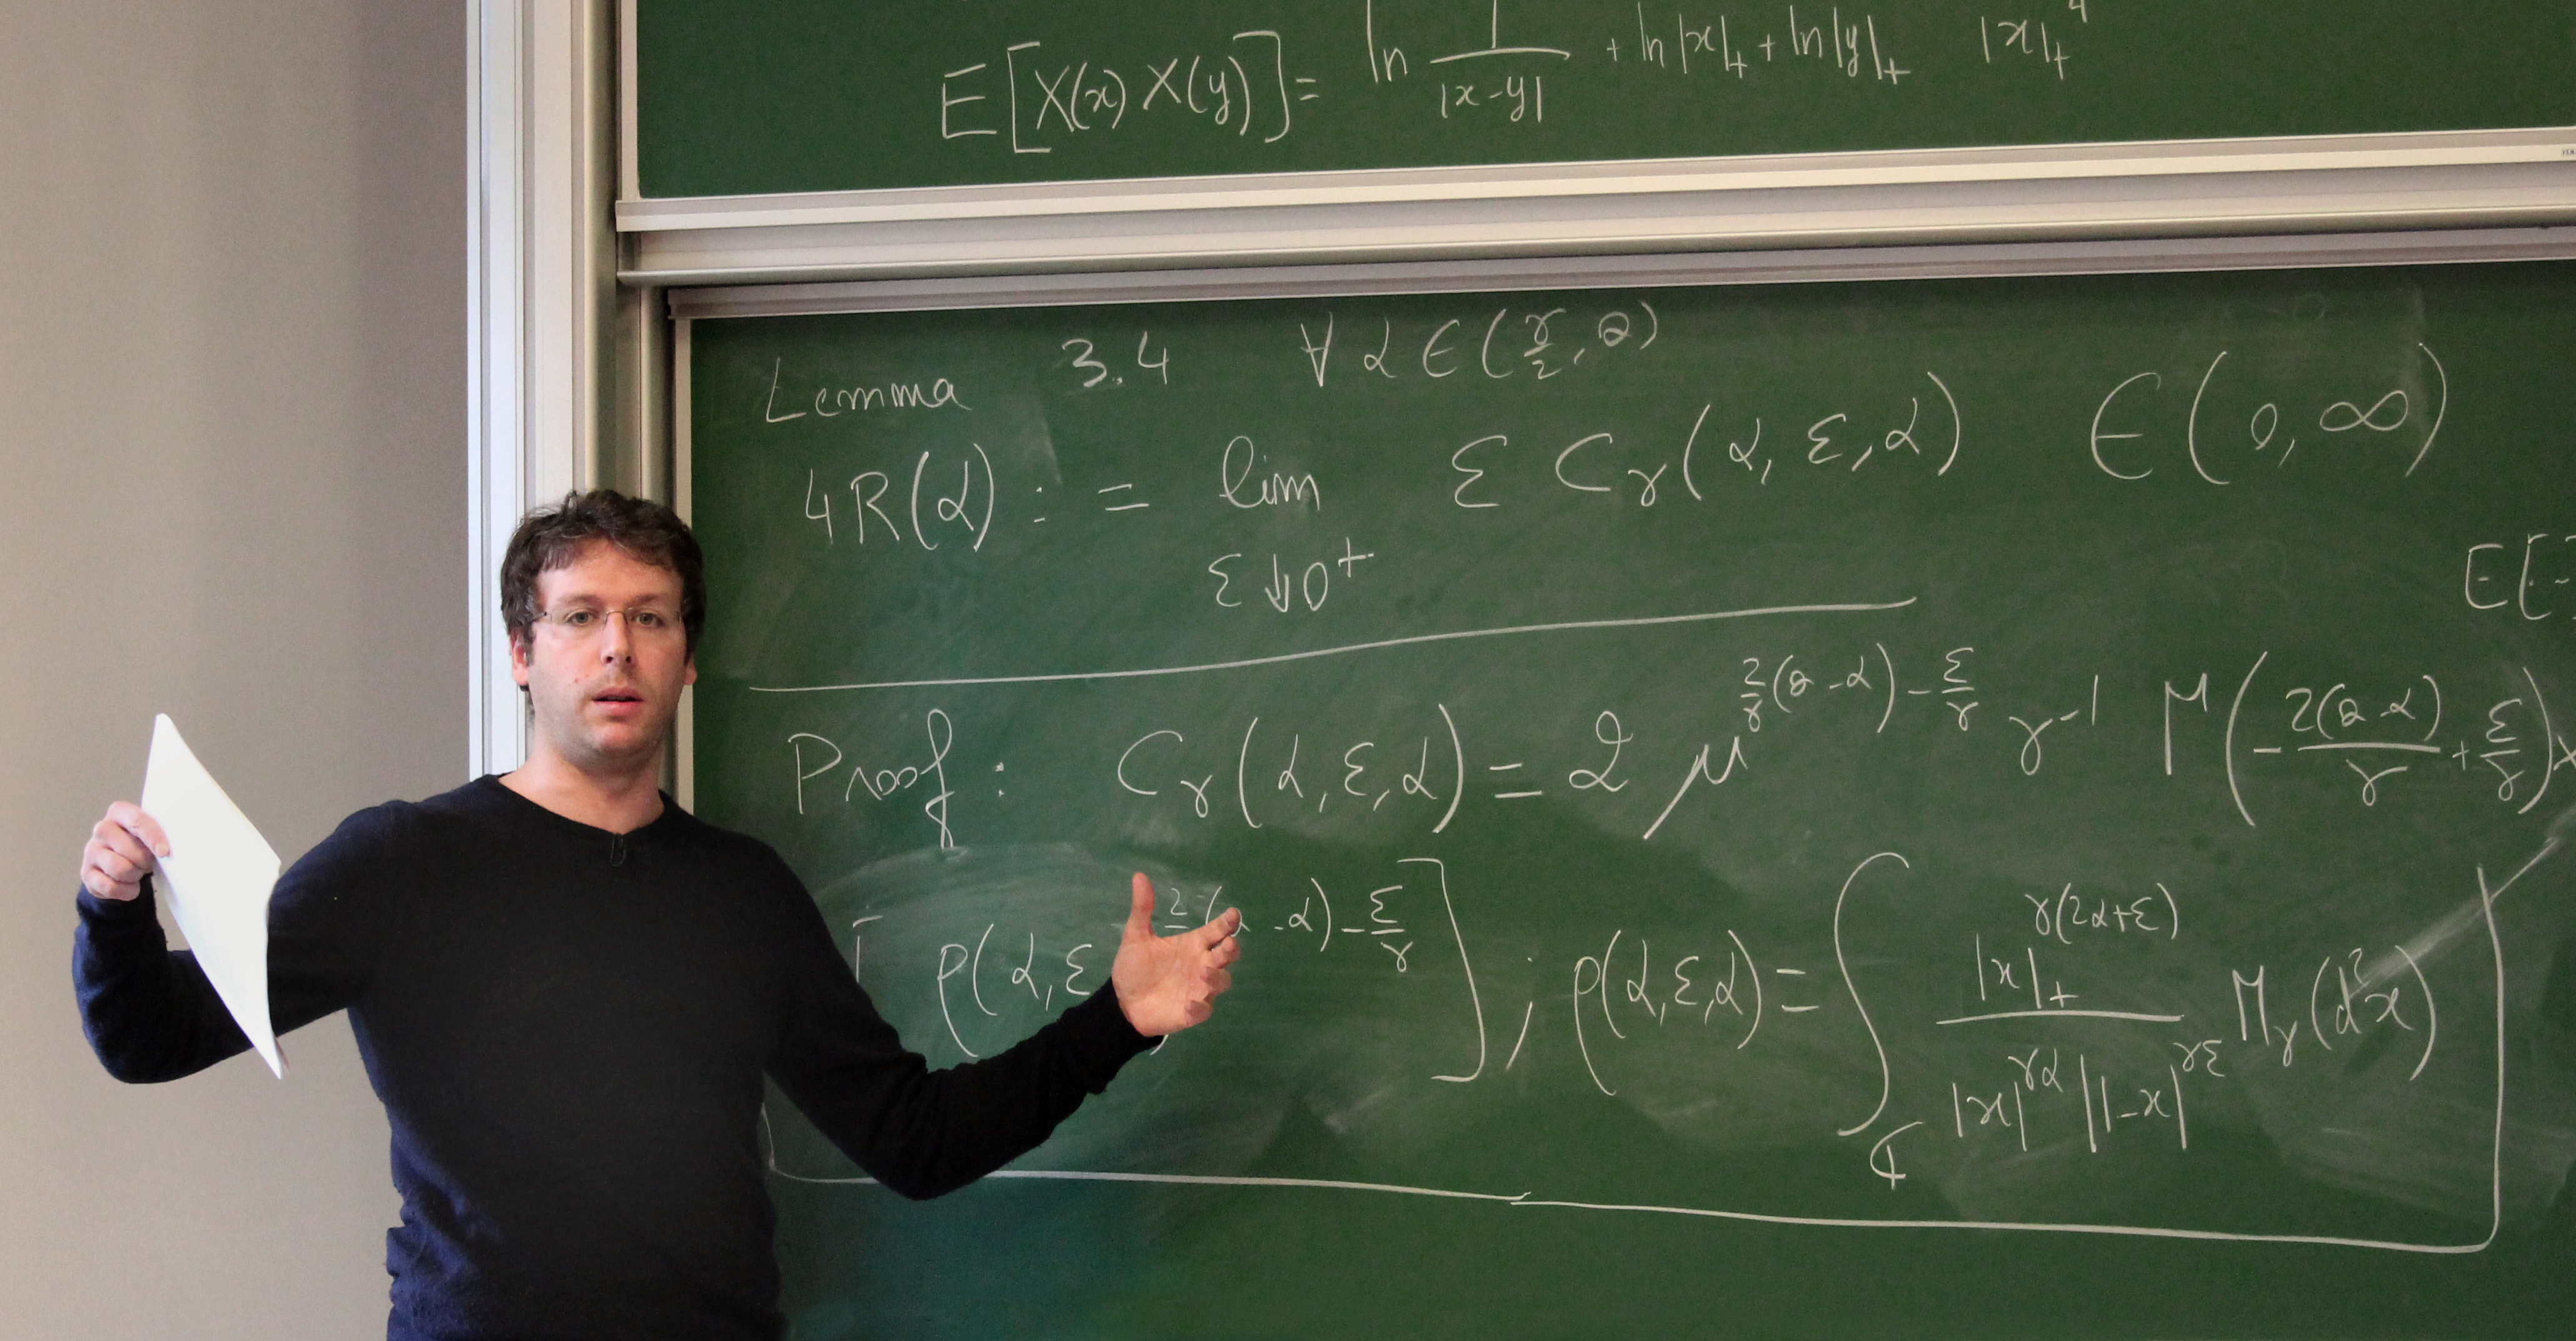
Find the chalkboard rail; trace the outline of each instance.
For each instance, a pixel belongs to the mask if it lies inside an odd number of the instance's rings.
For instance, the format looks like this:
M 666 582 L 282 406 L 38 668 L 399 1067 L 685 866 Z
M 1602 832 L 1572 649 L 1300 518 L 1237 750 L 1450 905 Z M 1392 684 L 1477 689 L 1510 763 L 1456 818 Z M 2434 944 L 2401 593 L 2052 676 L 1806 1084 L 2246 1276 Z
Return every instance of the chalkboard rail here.
M 617 219 L 631 246 L 626 282 L 666 284 L 1647 251 L 1819 247 L 2541 226 L 2576 222 L 2576 130 L 2552 129 L 2000 149 L 1900 151 L 1643 162 L 1256 175 L 620 202 Z
M 827 223 L 876 223 L 1047 215 L 1238 209 L 1274 206 L 1382 204 L 1912 185 L 2368 170 L 2397 170 L 2576 161 L 2576 126 L 2529 129 L 1747 155 L 1694 158 L 1216 175 L 673 198 L 641 197 L 631 170 L 622 177 L 617 219 L 621 231 Z
M 2576 229 L 2532 227 L 2211 238 L 2192 238 L 1513 258 L 1396 263 L 1180 269 L 1079 274 L 971 276 L 805 283 L 681 284 L 667 289 L 667 310 L 676 320 L 741 316 L 1171 301 L 1216 301 L 1252 297 L 1330 297 L 1417 292 L 1489 292 L 1544 287 L 1618 287 L 2295 268 L 2524 261 L 2576 258 Z M 790 257 L 772 253 L 767 259 L 794 273 Z

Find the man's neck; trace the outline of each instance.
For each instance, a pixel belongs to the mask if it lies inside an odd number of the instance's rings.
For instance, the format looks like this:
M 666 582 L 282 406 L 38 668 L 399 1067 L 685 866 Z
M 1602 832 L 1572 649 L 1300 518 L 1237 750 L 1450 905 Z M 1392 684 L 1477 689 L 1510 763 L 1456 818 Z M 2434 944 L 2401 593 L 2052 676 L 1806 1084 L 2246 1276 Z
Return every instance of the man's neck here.
M 543 747 L 543 743 L 520 769 L 499 778 L 501 784 L 551 812 L 590 826 L 621 834 L 643 827 L 659 817 L 663 807 L 658 787 L 660 752 L 639 767 L 586 771 Z

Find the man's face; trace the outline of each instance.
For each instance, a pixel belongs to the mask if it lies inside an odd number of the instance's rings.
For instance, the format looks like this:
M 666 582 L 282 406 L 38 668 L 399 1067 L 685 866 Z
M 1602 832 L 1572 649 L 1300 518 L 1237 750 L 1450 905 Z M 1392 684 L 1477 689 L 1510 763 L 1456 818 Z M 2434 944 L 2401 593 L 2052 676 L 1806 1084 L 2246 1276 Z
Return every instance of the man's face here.
M 534 586 L 542 616 L 512 648 L 513 679 L 529 691 L 539 749 L 548 750 L 578 768 L 636 766 L 651 760 L 666 740 L 677 711 L 680 689 L 697 678 L 681 623 L 681 582 L 676 572 L 640 561 L 606 541 L 591 541 L 576 551 L 572 563 L 540 573 Z M 568 626 L 561 616 L 575 610 L 591 612 L 585 629 Z M 631 616 L 638 611 L 660 615 L 658 630 Z

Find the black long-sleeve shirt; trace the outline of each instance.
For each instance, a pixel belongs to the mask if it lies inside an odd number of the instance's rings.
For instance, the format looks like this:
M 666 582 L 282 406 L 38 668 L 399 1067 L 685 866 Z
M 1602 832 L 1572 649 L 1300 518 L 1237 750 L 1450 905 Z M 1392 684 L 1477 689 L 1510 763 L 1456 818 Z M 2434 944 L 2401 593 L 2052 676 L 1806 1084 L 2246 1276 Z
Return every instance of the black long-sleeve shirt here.
M 392 1338 L 777 1337 L 785 1331 L 756 1124 L 765 1071 L 856 1162 L 894 1190 L 919 1198 L 959 1187 L 1032 1148 L 1146 1045 L 1104 989 L 1005 1054 L 932 1073 L 870 1005 L 800 882 L 766 844 L 701 822 L 668 802 L 656 821 L 622 837 L 554 814 L 488 777 L 420 803 L 392 803 L 356 813 L 283 875 L 271 899 L 269 965 L 272 1020 L 282 1032 L 346 1007 L 370 1078 L 387 1111 L 403 1223 L 388 1233 Z M 81 895 L 74 969 L 86 1032 L 107 1070 L 125 1081 L 171 1080 L 248 1048 L 191 954 L 169 951 L 147 896 L 116 903 Z

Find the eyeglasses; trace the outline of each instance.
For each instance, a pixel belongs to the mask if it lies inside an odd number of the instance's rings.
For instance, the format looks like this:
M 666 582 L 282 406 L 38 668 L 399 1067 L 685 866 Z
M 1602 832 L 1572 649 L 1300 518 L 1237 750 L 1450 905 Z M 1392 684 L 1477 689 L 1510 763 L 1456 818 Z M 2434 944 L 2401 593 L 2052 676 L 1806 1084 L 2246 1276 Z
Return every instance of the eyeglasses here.
M 565 636 L 577 639 L 599 636 L 608 629 L 612 617 L 623 618 L 631 637 L 650 638 L 677 635 L 683 631 L 680 621 L 667 612 L 656 608 L 639 606 L 616 610 L 585 606 L 576 606 L 552 612 L 541 612 L 537 617 L 538 621 L 554 626 Z

